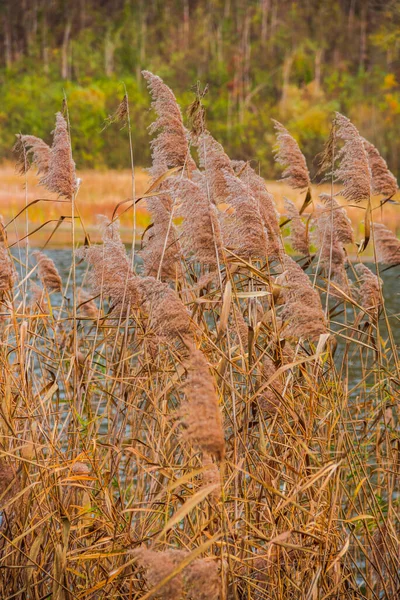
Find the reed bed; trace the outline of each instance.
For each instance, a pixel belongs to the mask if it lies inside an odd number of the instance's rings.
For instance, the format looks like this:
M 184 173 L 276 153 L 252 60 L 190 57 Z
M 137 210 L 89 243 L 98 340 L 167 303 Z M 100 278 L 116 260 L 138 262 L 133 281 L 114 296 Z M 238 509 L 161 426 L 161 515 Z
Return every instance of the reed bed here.
M 67 103 L 57 115 L 52 147 L 29 135 L 18 136 L 16 148 L 23 183 L 33 162 L 44 192 L 40 202 L 46 208 L 46 192 L 56 193 L 70 229 L 71 269 L 63 278 L 45 248 L 30 250 L 30 230 L 12 249 L 7 241 L 16 221 L 1 224 L 0 249 L 0 396 L 0 594 L 1 598 L 52 599 L 272 600 L 397 599 L 400 592 L 399 551 L 399 362 L 394 336 L 399 317 L 386 309 L 380 273 L 400 263 L 400 241 L 380 223 L 370 196 L 380 194 L 383 213 L 392 202 L 398 186 L 379 153 L 366 142 L 347 118 L 337 113 L 320 164 L 329 194 L 318 198 L 300 148 L 285 127 L 277 122 L 276 158 L 284 168 L 283 177 L 300 195 L 300 202 L 287 201 L 280 215 L 273 196 L 251 163 L 232 161 L 206 128 L 200 89 L 189 112 L 190 129 L 186 128 L 172 91 L 155 75 L 145 72 L 157 118 L 151 129 L 153 160 L 148 189 L 138 195 L 133 162 L 129 189 L 108 215 L 98 217 L 99 244 L 92 243 L 79 208 L 79 177 L 75 174 Z M 136 210 L 145 202 L 152 218 L 139 247 L 127 249 L 121 240 L 118 216 L 130 217 L 132 240 L 137 234 Z M 126 95 L 105 126 L 121 126 L 134 145 L 129 116 L 129 100 Z M 364 212 L 363 239 L 353 229 L 345 211 L 349 202 Z M 372 248 L 375 259 L 372 269 L 360 261 L 365 248 Z M 361 254 L 354 264 L 347 257 L 358 249 Z M 26 208 L 17 219 L 24 219 L 30 203 L 26 187 Z

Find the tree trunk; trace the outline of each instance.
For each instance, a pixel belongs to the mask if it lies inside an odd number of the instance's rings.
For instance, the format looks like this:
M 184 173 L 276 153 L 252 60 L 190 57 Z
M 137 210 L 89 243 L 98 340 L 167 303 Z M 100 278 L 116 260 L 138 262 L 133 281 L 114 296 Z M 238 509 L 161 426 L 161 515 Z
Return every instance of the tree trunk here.
M 107 30 L 105 38 L 104 55 L 105 73 L 107 77 L 111 77 L 114 72 L 114 61 L 115 43 L 109 30 Z
M 183 7 L 183 45 L 186 50 L 189 46 L 189 2 L 188 0 L 184 0 Z
M 315 60 L 314 85 L 314 91 L 315 95 L 318 95 L 320 91 L 321 85 L 321 68 L 324 51 L 321 47 L 316 51 Z
M 368 11 L 368 7 L 367 3 L 363 3 L 361 13 L 361 19 L 360 42 L 360 52 L 359 63 L 360 69 L 364 69 L 366 64 L 367 54 L 367 25 Z
M 47 40 L 47 26 L 46 13 L 44 8 L 42 19 L 41 30 L 41 44 L 42 54 L 43 68 L 45 73 L 48 73 L 49 69 L 49 60 Z
M 11 26 L 11 21 L 9 17 L 9 13 L 7 10 L 7 14 L 4 18 L 3 25 L 4 23 L 4 52 L 5 64 L 6 68 L 10 68 L 12 64 L 12 49 Z
M 291 54 L 287 54 L 284 60 L 283 67 L 282 90 L 280 105 L 281 105 L 281 110 L 285 110 L 287 101 L 288 91 L 289 86 L 290 82 L 290 75 L 291 69 L 293 62 L 293 57 Z
M 61 77 L 65 80 L 69 78 L 69 61 L 68 56 L 69 44 L 71 28 L 71 20 L 68 20 L 65 26 L 63 38 L 62 49 L 61 48 L 62 54 L 61 73 Z
M 270 7 L 270 0 L 261 0 L 261 14 L 262 12 L 261 21 L 261 43 L 265 43 L 268 37 L 268 19 Z

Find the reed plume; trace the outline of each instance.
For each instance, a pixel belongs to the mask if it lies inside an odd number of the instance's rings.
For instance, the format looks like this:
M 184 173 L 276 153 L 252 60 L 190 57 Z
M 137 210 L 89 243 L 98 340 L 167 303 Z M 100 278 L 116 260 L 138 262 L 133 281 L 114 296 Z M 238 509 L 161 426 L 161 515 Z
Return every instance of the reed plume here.
M 393 266 L 400 263 L 400 241 L 392 231 L 384 225 L 380 223 L 373 223 L 373 235 L 377 260 L 377 262 Z
M 62 280 L 53 260 L 40 251 L 36 251 L 31 254 L 35 257 L 38 267 L 38 275 L 43 285 L 48 291 L 53 292 L 62 292 Z
M 40 181 L 41 185 L 45 186 L 48 190 L 68 199 L 72 198 L 77 189 L 77 181 L 75 171 L 75 164 L 72 158 L 72 152 L 70 139 L 67 122 L 59 111 L 56 115 L 56 125 L 53 134 L 53 142 L 50 153 L 48 167 Z
M 42 139 L 32 135 L 27 135 L 17 134 L 17 141 L 14 146 L 13 149 L 17 156 L 17 170 L 21 175 L 26 173 L 30 168 L 31 162 L 36 165 L 38 175 L 45 175 L 48 171 L 50 162 L 51 150 L 49 146 Z
M 174 290 L 169 287 L 168 284 L 161 282 L 152 277 L 137 278 L 134 279 L 136 287 L 141 299 L 141 304 L 147 312 L 149 316 L 150 327 L 158 337 L 168 342 L 185 341 L 192 338 L 192 328 L 188 311 Z
M 284 202 L 287 217 L 290 218 L 290 225 L 291 227 L 289 239 L 294 250 L 304 255 L 309 255 L 309 247 L 307 229 L 300 216 L 298 209 L 292 201 L 285 197 Z
M 382 305 L 381 281 L 367 266 L 362 263 L 358 263 L 355 267 L 355 269 L 359 278 L 358 296 L 361 306 L 371 314 L 374 319 L 378 319 L 379 311 Z
M 337 157 L 339 161 L 339 166 L 334 172 L 335 179 L 343 184 L 343 188 L 340 192 L 347 201 L 359 203 L 364 200 L 369 200 L 371 189 L 371 171 L 366 150 L 362 139 L 357 129 L 347 117 L 338 112 L 335 114 L 334 125 L 337 136 L 344 141 L 344 145 L 339 151 Z
M 222 484 L 221 477 L 221 473 L 219 468 L 217 464 L 213 461 L 212 456 L 207 453 L 203 453 L 202 465 L 205 470 L 203 474 L 203 487 L 216 486 L 216 489 L 209 495 L 216 501 L 220 500 Z
M 94 303 L 93 296 L 86 291 L 82 287 L 78 289 L 77 299 L 79 312 L 79 313 L 86 317 L 90 319 L 96 320 L 99 316 L 99 312 L 95 302 Z
M 191 600 L 219 600 L 221 597 L 221 578 L 218 572 L 218 565 L 215 560 L 197 559 L 188 566 L 184 573 L 187 592 Z
M 311 185 L 310 177 L 305 158 L 297 142 L 283 125 L 277 121 L 273 119 L 274 126 L 277 133 L 277 147 L 275 150 L 275 159 L 277 163 L 284 167 L 281 180 L 287 183 L 291 188 L 303 190 L 309 189 Z
M 285 387 L 281 377 L 273 381 L 268 387 L 259 397 L 257 400 L 258 405 L 262 413 L 273 414 L 278 410 L 281 400 L 281 396 Z M 267 381 L 276 373 L 277 369 L 272 359 L 268 355 L 263 360 L 261 369 L 262 385 Z
M 318 311 L 314 308 L 299 301 L 300 302 L 291 302 L 284 305 L 281 316 L 286 323 L 283 333 L 284 337 L 302 338 L 306 339 L 315 340 L 321 335 L 327 332 L 325 320 L 322 310 Z
M 182 270 L 180 264 L 181 254 L 181 250 L 176 231 L 174 226 L 171 222 L 172 201 L 169 195 L 162 195 L 147 199 L 147 207 L 152 216 L 152 225 L 145 232 L 142 239 L 142 247 L 140 254 L 144 263 L 144 274 L 150 276 L 157 277 L 162 259 L 160 275 L 163 281 L 169 280 L 174 281 L 177 277 L 182 275 Z
M 265 180 L 252 168 L 248 162 L 240 161 L 231 161 L 235 169 L 237 176 L 249 186 L 254 197 L 258 202 L 262 218 L 269 235 L 275 234 L 278 239 L 280 238 L 279 215 L 273 195 L 267 190 Z
M 282 250 L 282 245 L 279 222 L 279 214 L 277 210 L 273 195 L 267 189 L 264 179 L 255 172 L 248 162 L 240 161 L 231 161 L 237 175 L 250 189 L 251 193 L 258 204 L 263 223 L 268 235 L 268 254 L 274 257 L 280 257 Z
M 380 154 L 375 146 L 364 138 L 363 139 L 364 147 L 367 153 L 371 174 L 371 186 L 372 194 L 378 195 L 381 194 L 390 198 L 397 193 L 398 187 L 397 180 L 393 174 L 389 169 L 386 162 Z
M 315 224 L 315 228 L 313 234 L 313 238 L 320 254 L 320 263 L 323 268 L 334 277 L 340 273 L 344 267 L 346 257 L 337 235 L 337 231 L 331 210 L 319 205 L 318 205 L 313 215 L 313 220 Z
M 34 308 L 38 308 L 42 314 L 49 314 L 49 308 L 48 303 L 44 289 L 38 285 L 34 281 L 30 281 L 30 292 L 31 296 L 30 301 L 30 306 Z
M 331 218 L 333 221 L 334 232 L 337 240 L 344 244 L 354 243 L 354 234 L 351 221 L 347 215 L 345 208 L 340 205 L 335 198 L 328 194 L 320 194 L 320 198 L 328 208 L 332 211 Z
M 150 134 L 160 131 L 155 139 L 151 142 L 153 162 L 155 165 L 165 164 L 167 168 L 174 167 L 185 166 L 189 173 L 197 168 L 190 154 L 189 142 L 189 134 L 183 124 L 181 111 L 172 90 L 165 84 L 161 78 L 148 71 L 143 70 L 142 74 L 146 81 L 153 100 L 152 106 L 158 116 L 156 120 L 150 127 Z
M 193 346 L 189 346 L 189 357 L 183 362 L 188 374 L 185 389 L 186 400 L 183 409 L 185 429 L 185 435 L 189 441 L 204 452 L 214 456 L 219 460 L 223 459 L 225 451 L 225 445 L 222 421 L 213 380 L 205 357 L 202 352 Z
M 210 133 L 206 131 L 198 139 L 197 145 L 200 161 L 200 165 L 204 170 L 204 175 L 206 179 L 207 190 L 212 202 L 217 205 L 217 204 L 226 202 L 229 192 L 226 180 L 226 172 L 234 177 L 234 171 L 229 158 L 226 154 L 221 144 L 214 139 Z
M 12 289 L 13 285 L 16 275 L 14 264 L 11 258 L 8 250 L 5 246 L 4 243 L 0 242 L 0 297 L 3 293 Z
M 218 573 L 218 565 L 214 560 L 202 559 L 196 559 L 177 574 L 168 582 L 161 587 L 156 596 L 161 600 L 180 600 L 187 597 L 193 600 L 218 600 L 221 590 L 220 577 Z M 153 588 L 174 571 L 189 554 L 182 550 L 169 549 L 164 551 L 155 551 L 144 547 L 132 551 L 139 565 L 145 570 L 145 578 L 149 589 Z
M 192 254 L 196 260 L 212 269 L 216 268 L 218 264 L 218 257 L 222 250 L 222 243 L 220 227 L 217 212 L 215 207 L 209 200 L 204 190 L 196 182 L 185 179 L 177 179 L 173 188 L 173 194 L 179 203 L 178 215 L 183 217 L 183 225 L 181 231 L 180 239 L 186 254 Z
M 119 222 L 115 220 L 112 224 L 105 216 L 98 216 L 99 228 L 102 234 L 103 244 L 80 248 L 76 253 L 78 258 L 83 259 L 92 267 L 89 278 L 89 282 L 94 293 L 111 299 L 113 309 L 125 312 L 128 306 L 133 307 L 139 305 L 139 295 L 136 283 L 136 279 L 131 270 L 130 263 L 126 253 L 125 247 L 121 240 L 119 230 Z
M 293 259 L 286 255 L 283 260 L 284 278 L 284 282 L 281 294 L 283 302 L 283 307 L 281 315 L 286 322 L 284 337 L 291 337 L 313 339 L 326 332 L 326 322 L 319 295 L 312 286 L 308 277 L 297 263 Z
M 179 563 L 186 557 L 186 552 L 177 550 L 155 551 L 144 547 L 133 550 L 133 555 L 136 559 L 139 566 L 145 570 L 145 576 L 147 584 L 150 590 L 158 584 L 166 577 L 171 574 Z M 179 600 L 183 597 L 184 589 L 183 575 L 181 571 L 168 582 L 162 586 L 158 592 L 158 597 L 162 600 Z
M 225 172 L 226 188 L 228 192 L 227 202 L 234 208 L 234 214 L 226 218 L 223 227 L 223 234 L 225 244 L 234 248 L 237 253 L 247 258 L 253 257 L 254 258 L 259 257 L 265 259 L 268 253 L 268 242 L 266 229 L 264 227 L 258 204 L 252 195 L 245 183 L 229 172 Z

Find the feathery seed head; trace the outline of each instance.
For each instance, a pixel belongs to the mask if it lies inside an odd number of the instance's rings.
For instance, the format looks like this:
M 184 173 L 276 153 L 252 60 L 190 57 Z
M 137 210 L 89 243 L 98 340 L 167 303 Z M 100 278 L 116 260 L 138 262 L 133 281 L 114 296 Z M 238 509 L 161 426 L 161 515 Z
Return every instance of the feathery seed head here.
M 275 151 L 275 159 L 278 164 L 282 165 L 285 169 L 282 174 L 281 180 L 287 183 L 291 188 L 303 190 L 310 188 L 311 184 L 310 177 L 305 158 L 297 142 L 283 125 L 277 121 L 273 120 L 274 126 L 277 132 L 277 147 Z

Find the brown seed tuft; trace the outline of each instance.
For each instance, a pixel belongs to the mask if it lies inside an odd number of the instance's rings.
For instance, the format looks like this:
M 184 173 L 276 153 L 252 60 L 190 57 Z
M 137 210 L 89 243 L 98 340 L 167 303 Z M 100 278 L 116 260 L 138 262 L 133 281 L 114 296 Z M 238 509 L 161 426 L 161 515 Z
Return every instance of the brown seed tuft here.
M 32 253 L 35 258 L 38 265 L 38 274 L 44 287 L 46 287 L 49 291 L 62 292 L 62 281 L 57 269 L 55 265 L 53 260 L 40 251 L 36 251 Z
M 181 112 L 174 95 L 171 89 L 165 84 L 161 78 L 148 71 L 142 71 L 142 75 L 146 79 L 148 87 L 153 99 L 152 106 L 158 116 L 156 120 L 150 127 L 150 133 L 152 134 L 159 130 L 161 130 L 151 144 L 153 152 L 153 164 L 158 165 L 165 163 L 167 168 L 181 166 L 185 166 L 190 173 L 197 168 L 191 156 L 188 142 L 189 134 L 183 124 Z
M 348 118 L 337 112 L 335 116 L 334 125 L 338 137 L 344 141 L 344 145 L 338 153 L 337 157 L 340 162 L 338 167 L 334 172 L 335 179 L 343 184 L 343 188 L 340 192 L 347 201 L 357 203 L 370 198 L 371 178 L 371 172 L 367 155 L 363 141 L 357 129 Z
M 227 173 L 234 177 L 234 171 L 229 158 L 226 154 L 221 144 L 214 139 L 210 133 L 206 130 L 199 138 L 197 144 L 201 166 L 204 170 L 204 174 L 206 181 L 207 190 L 212 202 L 217 205 L 217 204 L 226 202 L 229 194 L 229 190 L 226 179 Z
M 283 301 L 282 318 L 286 321 L 286 325 L 284 333 L 285 337 L 292 337 L 299 338 L 314 339 L 320 335 L 326 333 L 326 323 L 319 295 L 312 286 L 308 277 L 297 263 L 287 255 L 283 258 L 283 266 L 285 275 L 281 294 Z
M 384 225 L 379 223 L 373 223 L 373 235 L 377 260 L 380 263 L 391 265 L 396 265 L 400 263 L 400 241 L 392 231 Z
M 213 379 L 210 373 L 206 359 L 202 352 L 192 345 L 189 349 L 189 356 L 184 363 L 188 373 L 185 389 L 186 401 L 183 408 L 186 437 L 197 447 L 220 460 L 224 457 L 225 445 L 222 421 Z
M 181 230 L 181 238 L 184 249 L 187 253 L 193 254 L 194 258 L 202 264 L 215 269 L 218 263 L 217 258 L 217 252 L 219 256 L 222 249 L 222 243 L 219 220 L 215 207 L 209 200 L 203 189 L 196 183 L 187 179 L 178 179 L 174 185 L 173 194 L 179 204 L 178 215 L 183 217 L 183 226 Z
M 367 140 L 363 138 L 363 143 L 368 156 L 369 164 L 371 170 L 372 178 L 371 183 L 372 193 L 377 195 L 381 194 L 390 198 L 397 192 L 398 188 L 397 180 L 388 167 L 386 162 L 380 154 L 376 147 Z
M 226 172 L 225 177 L 227 190 L 229 194 L 226 201 L 235 209 L 233 214 L 225 217 L 222 230 L 224 238 L 225 244 L 234 248 L 237 253 L 247 258 L 254 258 L 259 257 L 263 259 L 267 258 L 268 248 L 268 243 L 267 232 L 264 226 L 258 204 L 252 195 L 247 185 L 242 181 Z
M 50 191 L 71 200 L 77 188 L 77 183 L 75 171 L 75 164 L 72 158 L 72 152 L 70 139 L 67 122 L 60 112 L 56 114 L 56 126 L 53 132 L 53 143 L 51 149 L 47 171 L 39 182 Z
M 17 169 L 20 174 L 26 173 L 30 168 L 31 162 L 36 165 L 39 174 L 45 175 L 47 172 L 49 167 L 51 152 L 50 148 L 42 139 L 35 136 L 18 134 L 17 137 L 17 141 L 14 146 L 13 149 L 17 156 Z
M 358 296 L 361 306 L 371 314 L 374 319 L 378 319 L 379 311 L 382 305 L 382 294 L 381 289 L 382 283 L 378 278 L 367 266 L 362 263 L 358 263 L 355 267 L 359 280 Z
M 291 233 L 289 238 L 293 249 L 304 255 L 309 255 L 309 247 L 306 227 L 302 220 L 298 210 L 294 203 L 285 196 L 284 203 L 287 217 L 290 218 Z
M 303 190 L 310 188 L 311 184 L 310 177 L 305 158 L 301 151 L 297 142 L 283 125 L 277 121 L 273 120 L 274 126 L 277 132 L 277 147 L 275 151 L 275 159 L 278 164 L 282 165 L 285 169 L 282 174 L 281 180 L 287 183 L 291 188 Z

